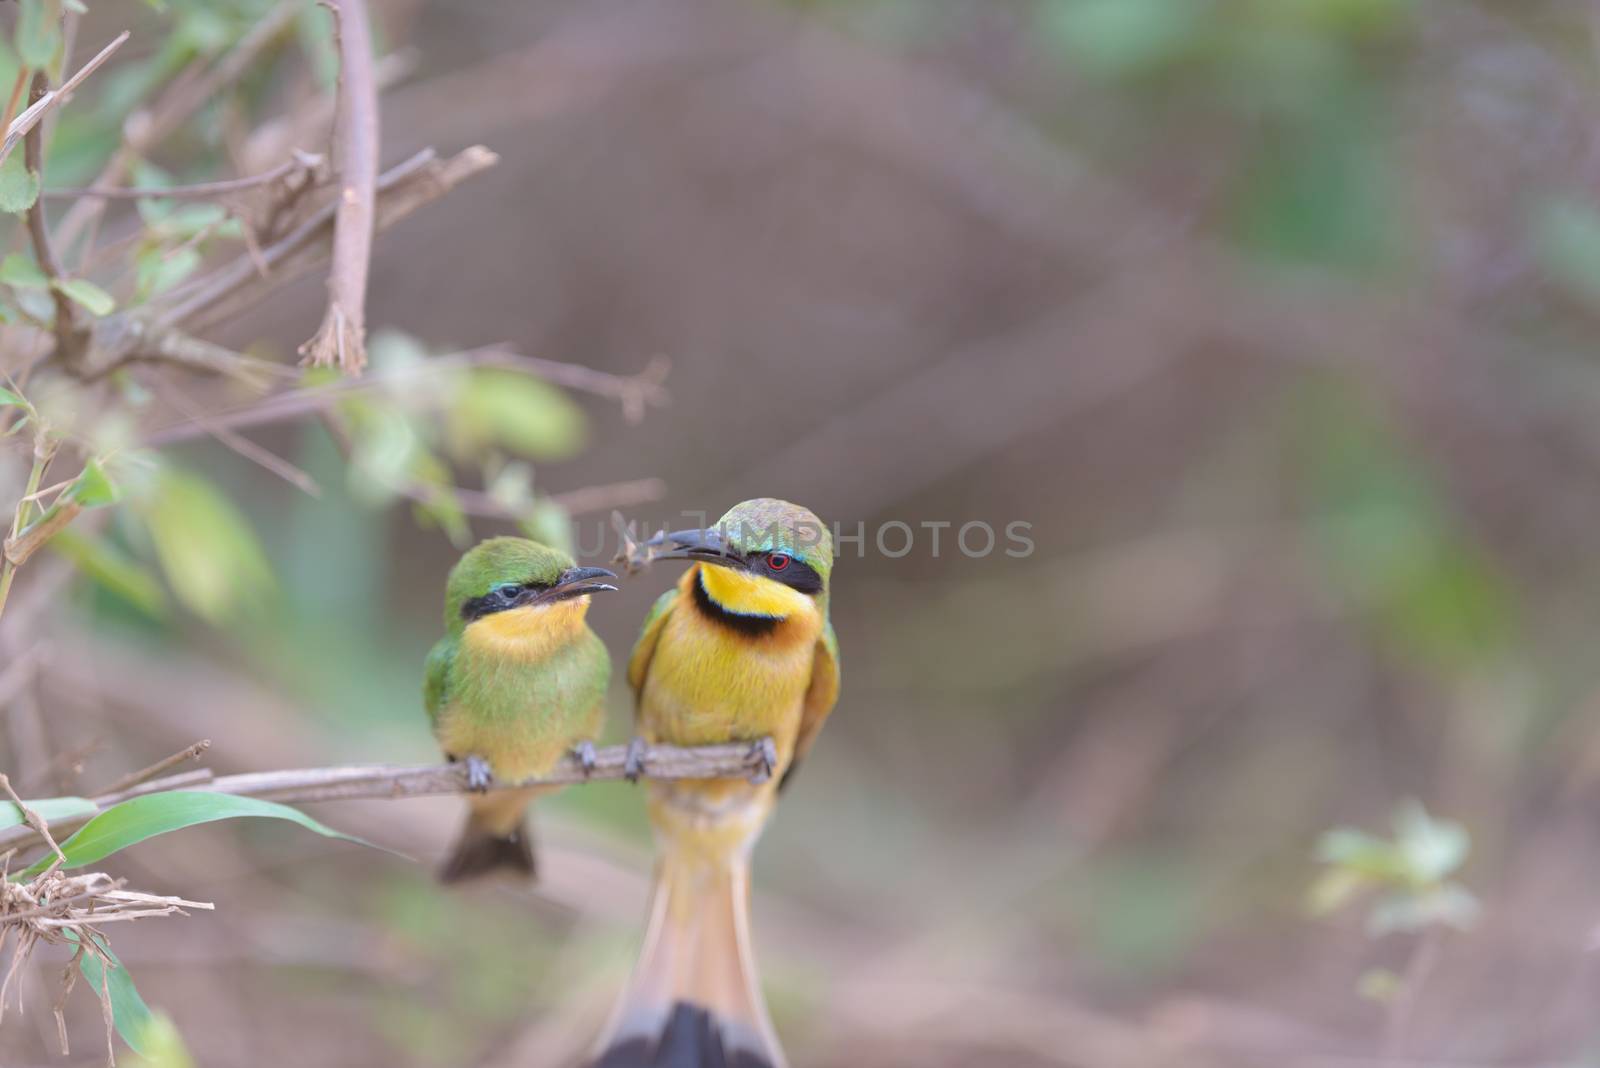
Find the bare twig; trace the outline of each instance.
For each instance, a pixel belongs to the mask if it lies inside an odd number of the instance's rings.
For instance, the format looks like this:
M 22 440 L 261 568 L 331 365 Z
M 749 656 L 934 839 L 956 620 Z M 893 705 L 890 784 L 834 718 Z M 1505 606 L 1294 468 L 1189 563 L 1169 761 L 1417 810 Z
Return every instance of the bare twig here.
M 284 0 L 244 35 L 234 47 L 205 74 L 191 79 L 178 78 L 150 107 L 131 114 L 123 126 L 123 142 L 94 181 L 93 186 L 118 185 L 138 159 L 246 73 L 255 62 L 259 54 L 292 25 L 300 7 L 291 0 Z M 56 234 L 63 248 L 70 248 L 83 229 L 99 217 L 105 202 L 97 197 L 78 200 L 61 220 Z M 92 238 L 83 246 L 86 257 L 93 243 Z
M 328 281 L 329 301 L 324 320 L 316 334 L 299 348 L 305 363 L 314 366 L 338 365 L 347 375 L 359 374 L 366 364 L 365 337 L 365 300 L 376 219 L 376 193 L 379 134 L 378 97 L 373 68 L 371 37 L 365 0 L 337 0 L 329 4 L 335 12 L 341 63 L 338 112 L 340 181 L 335 226 L 332 265 Z
M 642 421 L 647 405 L 664 406 L 670 400 L 663 384 L 670 369 L 670 361 L 659 355 L 651 358 L 644 369 L 635 375 L 621 376 L 595 370 L 585 366 L 516 353 L 506 346 L 496 344 L 429 361 L 429 366 L 458 364 L 462 363 L 519 370 L 552 383 L 614 399 L 621 403 L 627 421 L 635 424 Z
M 8 123 L 3 141 L 0 141 L 0 162 L 4 161 L 24 137 L 38 125 L 48 112 L 64 103 L 81 83 L 104 63 L 131 36 L 127 30 L 114 39 L 56 90 L 50 91 L 46 83 L 44 90 L 33 94 L 28 108 Z M 37 85 L 42 74 L 36 74 L 34 84 Z
M 432 358 L 395 370 L 353 381 L 346 380 L 282 392 L 252 403 L 214 413 L 213 423 L 236 430 L 277 423 L 324 411 L 345 397 L 363 391 L 393 387 L 411 379 L 478 366 L 510 367 L 567 387 L 621 400 L 625 405 L 634 399 L 645 405 L 665 404 L 668 396 L 660 381 L 666 362 L 657 357 L 635 376 L 615 375 L 579 365 L 509 353 L 495 346 Z M 206 431 L 189 420 L 153 431 L 142 440 L 146 446 L 159 446 L 203 436 Z M 633 503 L 657 498 L 637 497 Z
M 66 858 L 51 832 L 46 822 L 33 810 L 26 805 L 10 784 L 9 777 L 0 772 L 0 787 L 17 807 L 26 825 L 39 835 L 55 855 L 58 862 L 65 862 Z
M 164 390 L 168 401 L 193 420 L 216 440 L 234 452 L 282 479 L 313 498 L 321 497 L 321 488 L 311 475 L 291 462 L 229 428 L 215 424 L 211 417 L 194 404 L 179 390 L 169 383 Z
M 196 782 L 194 772 L 145 782 L 91 798 L 99 811 L 131 798 L 179 788 L 297 803 L 368 798 L 392 798 L 469 793 L 466 767 L 461 764 L 427 765 L 376 764 L 249 773 L 216 777 Z M 727 744 L 688 748 L 660 745 L 644 749 L 642 777 L 660 780 L 723 778 L 749 778 L 765 771 L 759 748 L 747 743 Z M 490 790 L 517 789 L 539 785 L 565 785 L 625 778 L 628 746 L 613 746 L 595 750 L 593 766 L 587 770 L 577 757 L 569 753 L 546 775 L 515 782 L 495 782 Z M 35 845 L 42 830 L 31 825 L 0 831 L 0 851 Z M 92 814 L 53 821 L 48 830 L 58 833 L 75 829 L 92 818 Z
M 81 323 L 76 304 L 56 285 L 66 276 L 53 246 L 45 218 L 43 200 L 36 199 L 26 213 L 27 226 L 39 268 L 50 278 L 55 314 L 54 330 L 56 341 L 55 356 L 70 368 L 77 368 L 81 362 L 88 333 Z M 24 136 L 25 163 L 28 170 L 43 181 L 42 128 L 35 123 Z M 49 98 L 48 77 L 43 71 L 35 73 L 31 85 L 29 111 Z
M 550 495 L 546 498 L 573 516 L 630 507 L 659 500 L 665 495 L 666 484 L 657 477 L 584 487 L 574 490 Z
M 258 256 L 244 255 L 188 286 L 179 287 L 163 298 L 164 306 L 157 319 L 157 325 L 198 327 L 220 320 L 261 299 L 270 290 L 316 265 L 330 252 L 336 204 L 324 206 L 294 230 L 260 251 Z M 498 156 L 482 146 L 473 146 L 446 160 L 439 160 L 431 150 L 422 151 L 379 177 L 376 228 L 382 230 L 453 189 L 458 183 L 497 163 Z
M 119 778 L 101 790 L 101 794 L 113 794 L 154 778 L 175 766 L 198 757 L 208 750 L 211 744 L 209 739 L 203 739 L 184 748 L 141 770 Z
M 297 173 L 320 166 L 321 158 L 310 154 L 297 155 L 270 170 L 255 175 L 173 187 L 125 187 L 114 185 L 103 185 L 45 190 L 41 196 L 54 199 L 76 199 L 86 197 L 101 199 L 214 199 L 256 189 Z

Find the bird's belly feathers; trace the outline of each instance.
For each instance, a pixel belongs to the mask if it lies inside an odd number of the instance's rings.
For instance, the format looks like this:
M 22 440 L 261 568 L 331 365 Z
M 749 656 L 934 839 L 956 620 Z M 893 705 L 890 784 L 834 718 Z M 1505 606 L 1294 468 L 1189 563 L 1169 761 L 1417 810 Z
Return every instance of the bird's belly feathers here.
M 437 722 L 436 733 L 442 749 L 455 758 L 477 755 L 487 760 L 496 779 L 513 780 L 546 774 L 575 743 L 598 735 L 604 715 L 603 698 L 609 663 L 599 639 L 587 631 L 577 642 L 539 661 L 519 661 L 473 648 L 471 642 L 464 642 L 452 672 L 451 695 Z
M 677 611 L 666 622 L 639 696 L 639 730 L 649 741 L 688 746 L 773 738 L 778 756 L 773 778 L 760 785 L 741 779 L 688 780 L 651 783 L 650 812 L 657 832 L 676 843 L 675 849 L 700 855 L 706 862 L 719 865 L 749 850 L 772 805 L 776 784 L 791 761 L 812 671 L 816 635 L 789 626 L 754 640 L 690 611 Z

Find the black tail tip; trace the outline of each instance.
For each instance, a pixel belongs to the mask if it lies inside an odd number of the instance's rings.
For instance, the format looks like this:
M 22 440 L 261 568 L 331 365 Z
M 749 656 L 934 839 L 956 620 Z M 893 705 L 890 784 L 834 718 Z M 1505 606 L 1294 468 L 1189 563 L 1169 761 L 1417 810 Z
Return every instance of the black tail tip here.
M 673 1006 L 662 1030 L 655 1036 L 629 1035 L 610 1046 L 589 1064 L 589 1068 L 774 1068 L 774 1062 L 765 1051 L 739 1040 L 740 1036 L 702 1006 L 677 1001 Z
M 520 828 L 508 835 L 495 835 L 469 827 L 459 839 L 450 856 L 437 872 L 441 883 L 453 883 L 501 874 L 532 880 L 536 878 L 536 865 L 530 839 L 525 829 Z

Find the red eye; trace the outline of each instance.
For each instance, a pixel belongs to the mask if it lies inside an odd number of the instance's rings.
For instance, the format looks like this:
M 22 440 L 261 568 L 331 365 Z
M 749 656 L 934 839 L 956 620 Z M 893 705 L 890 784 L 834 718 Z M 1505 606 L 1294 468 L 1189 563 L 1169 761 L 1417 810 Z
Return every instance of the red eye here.
M 769 568 L 774 571 L 782 571 L 790 564 L 790 556 L 780 553 L 773 553 L 768 556 L 767 560 Z

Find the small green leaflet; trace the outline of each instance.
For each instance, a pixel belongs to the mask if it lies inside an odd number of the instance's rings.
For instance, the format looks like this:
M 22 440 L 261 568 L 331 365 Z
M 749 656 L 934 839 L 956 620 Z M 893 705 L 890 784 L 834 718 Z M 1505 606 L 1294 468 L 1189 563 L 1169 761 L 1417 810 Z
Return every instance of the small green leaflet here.
M 40 187 L 39 176 L 26 168 L 22 152 L 14 150 L 0 164 L 0 212 L 21 213 L 31 208 L 38 198 Z
M 24 801 L 26 807 L 47 823 L 95 814 L 97 807 L 92 801 L 81 797 L 59 797 L 46 799 Z M 25 821 L 22 812 L 14 802 L 0 802 L 0 829 L 22 825 Z
M 5 256 L 0 262 L 0 282 L 16 288 L 46 289 L 49 285 L 49 279 L 30 257 L 20 252 L 14 252 Z
M 137 1053 L 145 1053 L 142 1037 L 148 1033 L 153 1021 L 153 1015 L 137 990 L 126 968 L 102 938 L 95 941 L 114 964 L 109 977 L 109 994 L 115 1027 L 125 1042 Z M 79 968 L 97 998 L 105 987 L 104 968 L 99 957 L 87 951 L 79 958 Z M 70 928 L 62 928 L 69 942 L 78 943 L 78 933 Z
M 115 307 L 115 300 L 110 294 L 93 283 L 83 279 L 61 279 L 54 282 L 55 289 L 84 307 L 97 317 L 109 314 Z
M 26 406 L 26 403 L 21 396 L 7 389 L 0 387 L 0 407 L 11 406 Z
M 368 845 L 360 839 L 332 829 L 289 806 L 256 798 L 201 791 L 169 791 L 132 798 L 101 812 L 60 845 L 67 859 L 63 868 L 80 868 L 142 841 L 175 830 L 220 820 L 244 817 L 261 817 L 288 820 L 322 835 Z M 48 854 L 13 878 L 31 877 L 47 869 L 55 858 Z
M 64 496 L 85 508 L 91 508 L 113 503 L 117 498 L 117 489 L 96 459 L 89 459 L 79 476 L 65 492 Z

